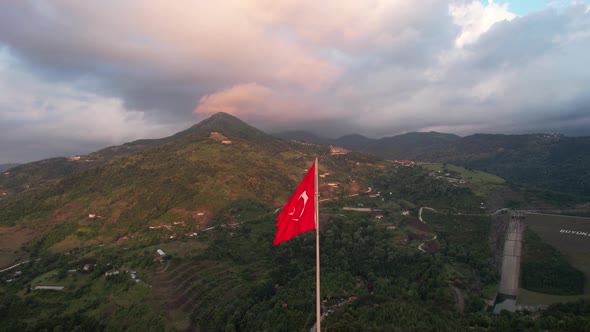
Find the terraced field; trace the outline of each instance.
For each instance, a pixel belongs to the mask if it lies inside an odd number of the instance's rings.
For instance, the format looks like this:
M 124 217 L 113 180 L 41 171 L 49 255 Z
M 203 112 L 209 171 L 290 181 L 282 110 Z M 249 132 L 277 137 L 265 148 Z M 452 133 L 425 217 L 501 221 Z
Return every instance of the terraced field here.
M 169 314 L 170 321 L 174 321 L 176 329 L 188 331 L 218 328 L 226 323 L 221 319 L 233 308 L 230 304 L 235 298 L 248 291 L 248 285 L 238 274 L 230 270 L 222 262 L 202 260 L 203 261 L 188 262 L 169 267 L 166 271 L 157 274 L 154 283 L 154 296 L 162 306 Z

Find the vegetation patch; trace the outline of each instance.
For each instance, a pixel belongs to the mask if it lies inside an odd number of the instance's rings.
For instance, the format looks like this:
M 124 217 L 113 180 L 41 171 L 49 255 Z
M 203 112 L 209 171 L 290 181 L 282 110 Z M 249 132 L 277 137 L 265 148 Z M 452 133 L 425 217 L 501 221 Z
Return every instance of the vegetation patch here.
M 481 200 L 468 188 L 457 186 L 443 180 L 432 178 L 423 170 L 411 168 L 400 168 L 394 171 L 385 173 L 375 178 L 373 182 L 376 191 L 384 193 L 382 197 L 386 200 L 401 200 L 408 201 L 420 206 L 429 206 L 443 211 L 476 212 L 480 212 L 480 206 Z
M 448 214 L 439 213 L 425 209 L 422 214 L 423 220 L 431 226 L 433 230 L 438 236 L 438 240 L 440 244 L 440 251 L 445 255 L 452 257 L 458 261 L 471 267 L 478 272 L 478 276 L 484 285 L 494 283 L 498 280 L 498 275 L 492 263 L 489 241 L 491 226 L 490 217 Z
M 584 292 L 586 296 L 590 296 L 590 287 L 586 286 L 590 284 L 590 236 L 579 235 L 585 233 L 590 235 L 590 218 L 586 218 L 562 216 L 533 214 L 527 214 L 525 221 L 527 228 L 531 230 L 540 237 L 543 242 L 555 248 L 571 266 L 583 273 L 585 278 L 584 285 L 585 283 Z
M 544 243 L 538 235 L 532 231 L 527 229 L 524 234 L 524 253 L 522 257 L 521 268 L 521 283 L 523 288 L 536 292 L 559 295 L 572 295 L 583 294 L 584 290 L 584 276 L 582 272 L 571 266 L 562 254 L 556 249 L 548 244 Z

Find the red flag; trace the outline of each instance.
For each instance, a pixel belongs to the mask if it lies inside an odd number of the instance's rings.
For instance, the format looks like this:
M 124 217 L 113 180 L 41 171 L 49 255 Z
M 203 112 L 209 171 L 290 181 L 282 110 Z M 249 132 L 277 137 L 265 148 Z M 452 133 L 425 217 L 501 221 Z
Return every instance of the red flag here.
M 315 229 L 315 171 L 316 163 L 313 164 L 294 193 L 278 216 L 278 221 L 276 225 L 278 229 L 273 243 L 275 246 L 300 234 Z

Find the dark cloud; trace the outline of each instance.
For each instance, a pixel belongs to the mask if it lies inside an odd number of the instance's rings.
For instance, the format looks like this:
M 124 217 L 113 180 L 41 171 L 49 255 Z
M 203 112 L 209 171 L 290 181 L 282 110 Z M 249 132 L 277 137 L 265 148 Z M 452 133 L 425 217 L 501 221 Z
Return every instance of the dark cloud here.
M 514 19 L 509 22 L 500 22 L 496 24 L 475 43 L 465 47 L 474 53 L 474 63 L 482 67 L 494 70 L 504 67 L 513 67 L 517 68 L 524 65 L 547 52 L 555 51 L 554 39 L 558 36 L 567 32 L 571 17 L 564 15 L 557 15 L 553 10 L 549 10 Z

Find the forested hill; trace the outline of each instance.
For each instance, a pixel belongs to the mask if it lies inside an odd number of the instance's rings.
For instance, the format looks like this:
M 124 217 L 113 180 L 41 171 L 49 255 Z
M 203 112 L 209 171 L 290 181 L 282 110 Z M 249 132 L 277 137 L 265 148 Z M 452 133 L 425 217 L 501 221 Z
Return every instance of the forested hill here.
M 590 137 L 568 137 L 561 135 L 538 134 L 516 135 L 488 134 L 477 134 L 464 137 L 433 132 L 426 133 L 411 133 L 378 139 L 371 139 L 358 135 L 350 135 L 329 141 L 329 143 L 346 148 L 372 153 L 388 159 L 407 159 L 421 161 L 446 162 L 480 170 L 498 175 L 512 181 L 526 184 L 545 189 L 586 195 L 590 195 Z M 297 136 L 288 133 L 277 136 L 288 138 L 314 142 L 314 136 L 298 132 Z M 327 139 L 320 139 L 322 143 Z
M 12 164 L 0 165 L 0 171 L 5 167 L 11 167 L 10 172 L 0 175 L 0 189 L 10 194 L 30 190 L 47 188 L 65 178 L 69 176 L 79 174 L 83 171 L 105 165 L 114 160 L 135 154 L 167 144 L 173 144 L 188 138 L 204 139 L 213 131 L 229 131 L 243 139 L 251 139 L 258 142 L 267 141 L 268 145 L 278 140 L 270 136 L 232 116 L 222 113 L 218 113 L 205 120 L 171 136 L 157 139 L 142 139 L 116 146 L 107 147 L 95 152 L 85 155 L 80 155 L 50 158 L 23 164 Z
M 155 219 L 173 209 L 193 210 L 197 207 L 209 211 L 215 211 L 238 199 L 252 199 L 269 204 L 286 201 L 289 192 L 317 155 L 322 158 L 321 170 L 330 173 L 332 181 L 349 182 L 352 176 L 359 182 L 364 176 L 355 172 L 355 164 L 376 162 L 381 159 L 356 152 L 341 156 L 331 156 L 329 147 L 294 143 L 273 137 L 228 114 L 219 113 L 183 132 L 153 144 L 142 142 L 143 148 L 134 153 L 120 154 L 115 158 L 107 158 L 96 163 L 58 158 L 22 165 L 8 175 L 2 173 L 4 183 L 17 183 L 25 181 L 21 186 L 22 191 L 0 201 L 0 223 L 14 224 L 22 220 L 55 220 L 55 215 L 65 213 L 80 218 L 91 213 L 96 213 L 125 229 L 131 223 L 140 223 Z M 100 151 L 80 158 L 96 155 L 105 153 Z M 108 150 L 127 149 L 125 145 Z
M 135 142 L 143 147 L 132 153 L 125 152 L 95 164 L 74 159 L 89 166 L 44 186 L 29 186 L 0 200 L 0 271 L 0 331 L 309 331 L 314 322 L 315 233 L 308 232 L 275 247 L 272 242 L 276 229 L 277 208 L 283 205 L 317 156 L 319 160 L 321 207 L 319 218 L 321 250 L 321 293 L 323 312 L 329 314 L 322 325 L 329 331 L 507 331 L 514 330 L 581 331 L 590 324 L 588 301 L 564 307 L 553 307 L 533 318 L 526 314 L 495 315 L 483 311 L 487 301 L 493 299 L 498 282 L 498 256 L 503 247 L 502 236 L 509 214 L 488 215 L 487 196 L 510 191 L 499 178 L 454 167 L 387 161 L 364 153 L 344 151 L 321 145 L 291 142 L 272 137 L 232 116 L 220 113 L 168 139 Z M 451 173 L 455 178 L 436 176 L 434 169 Z M 129 150 L 125 145 L 108 149 L 114 153 Z M 516 192 L 506 199 L 520 200 Z M 33 165 L 43 170 L 46 164 Z M 533 286 L 545 287 L 546 281 Z

